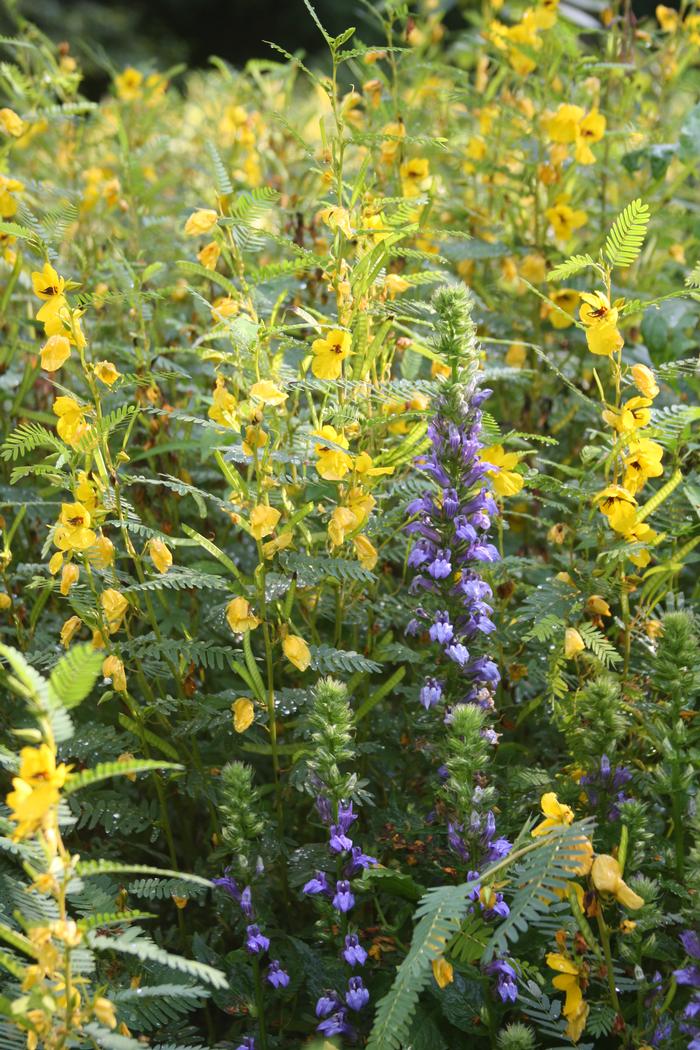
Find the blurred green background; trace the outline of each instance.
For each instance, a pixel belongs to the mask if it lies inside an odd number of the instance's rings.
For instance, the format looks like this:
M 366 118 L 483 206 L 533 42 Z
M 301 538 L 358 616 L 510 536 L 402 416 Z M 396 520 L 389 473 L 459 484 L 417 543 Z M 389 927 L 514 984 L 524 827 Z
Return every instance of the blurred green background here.
M 21 13 L 58 41 L 69 41 L 73 50 L 81 53 L 82 64 L 88 76 L 82 90 L 95 97 L 108 83 L 104 60 L 108 57 L 116 67 L 132 64 L 164 69 L 181 61 L 192 67 L 206 65 L 210 55 L 217 55 L 238 66 L 255 57 L 268 58 L 275 55 L 265 41 L 272 40 L 293 52 L 300 49 L 311 55 L 321 50 L 320 36 L 302 0 L 116 0 L 13 0 Z M 353 24 L 367 43 L 381 43 L 376 23 L 366 8 L 381 8 L 382 0 L 313 0 L 317 13 L 330 33 L 336 34 Z M 584 26 L 601 26 L 596 13 L 607 5 L 607 0 L 562 0 L 562 6 Z M 440 7 L 447 12 L 447 26 L 456 27 L 464 24 L 463 11 L 473 5 L 481 6 L 480 0 L 440 0 Z M 633 0 L 637 18 L 652 13 L 657 0 Z M 10 20 L 0 13 L 0 32 L 12 32 Z M 673 7 L 679 0 L 670 0 Z

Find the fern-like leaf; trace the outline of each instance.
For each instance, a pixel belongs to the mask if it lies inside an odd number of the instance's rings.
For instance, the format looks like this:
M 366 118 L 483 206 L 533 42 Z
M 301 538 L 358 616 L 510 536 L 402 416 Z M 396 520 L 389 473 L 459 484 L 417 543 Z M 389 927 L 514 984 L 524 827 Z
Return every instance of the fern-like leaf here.
M 608 262 L 613 266 L 626 267 L 632 264 L 640 253 L 645 238 L 650 215 L 648 206 L 639 198 L 630 203 L 616 219 L 606 239 L 604 251 Z
M 565 280 L 575 275 L 588 266 L 596 266 L 595 262 L 591 256 L 587 254 L 579 254 L 571 257 L 555 267 L 547 274 L 547 280 L 553 282 Z

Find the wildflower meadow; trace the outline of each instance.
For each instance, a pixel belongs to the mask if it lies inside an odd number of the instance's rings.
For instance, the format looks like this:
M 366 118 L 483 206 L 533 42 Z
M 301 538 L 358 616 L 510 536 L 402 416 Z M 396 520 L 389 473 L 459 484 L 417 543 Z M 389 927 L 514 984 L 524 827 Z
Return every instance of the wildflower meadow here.
M 317 54 L 290 53 L 281 39 L 240 70 L 215 57 L 202 69 L 123 66 L 97 55 L 109 84 L 98 101 L 82 93 L 82 43 L 51 40 L 8 2 L 15 30 L 0 47 L 0 1050 L 199 1050 L 367 1047 L 371 1050 L 663 1050 L 700 1049 L 700 640 L 698 635 L 700 236 L 700 10 L 692 0 L 639 18 L 628 0 L 583 7 L 556 0 L 358 2 L 358 25 L 333 38 L 308 0 L 297 6 L 319 33 Z

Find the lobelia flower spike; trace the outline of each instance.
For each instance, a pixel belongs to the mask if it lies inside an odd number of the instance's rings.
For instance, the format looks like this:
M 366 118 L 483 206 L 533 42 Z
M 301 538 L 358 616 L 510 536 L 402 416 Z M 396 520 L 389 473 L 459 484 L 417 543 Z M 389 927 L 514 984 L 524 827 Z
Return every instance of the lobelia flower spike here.
M 432 448 L 416 462 L 432 484 L 406 508 L 411 517 L 404 530 L 415 539 L 407 563 L 416 570 L 410 589 L 421 601 L 407 629 L 412 635 L 428 631 L 434 663 L 420 690 L 419 699 L 426 710 L 443 705 L 443 717 L 448 729 L 441 795 L 449 810 L 448 843 L 465 867 L 469 879 L 476 879 L 482 867 L 509 854 L 511 842 L 497 836 L 493 805 L 495 792 L 484 776 L 498 733 L 488 724 L 500 675 L 496 664 L 479 650 L 479 638 L 493 632 L 491 587 L 480 575 L 481 564 L 499 560 L 498 550 L 487 539 L 492 520 L 498 511 L 487 480 L 494 466 L 481 460 L 482 405 L 491 391 L 478 389 L 478 350 L 470 294 L 462 287 L 439 290 L 433 301 L 437 317 L 436 352 L 452 369 L 437 401 L 436 412 L 427 429 Z M 471 898 L 487 920 L 508 915 L 508 907 L 500 894 L 477 885 Z M 497 961 L 490 973 L 497 978 L 497 992 L 511 999 L 517 994 L 514 972 L 507 962 Z

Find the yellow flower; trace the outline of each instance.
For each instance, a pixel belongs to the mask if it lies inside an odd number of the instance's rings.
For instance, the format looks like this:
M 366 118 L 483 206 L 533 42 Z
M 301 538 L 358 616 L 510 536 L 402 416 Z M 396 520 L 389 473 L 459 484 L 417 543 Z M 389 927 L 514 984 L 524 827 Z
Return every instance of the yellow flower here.
M 250 524 L 252 535 L 259 540 L 271 534 L 275 529 L 281 517 L 281 512 L 272 507 L 264 505 L 258 505 L 251 511 Z
M 527 348 L 521 344 L 513 343 L 509 347 L 504 359 L 506 366 L 519 369 L 524 367 L 527 361 Z
M 125 596 L 115 589 L 109 588 L 102 593 L 100 597 L 100 602 L 107 624 L 109 634 L 114 634 L 119 630 L 128 608 L 128 601 Z
M 110 655 L 103 661 L 102 668 L 103 677 L 112 679 L 112 685 L 115 690 L 123 693 L 127 691 L 126 679 L 124 665 L 121 659 L 115 655 Z
M 568 144 L 576 141 L 579 126 L 585 111 L 577 105 L 562 103 L 554 114 L 544 114 L 543 121 L 545 131 L 551 141 L 563 144 Z
M 250 699 L 241 697 L 232 703 L 231 708 L 233 714 L 234 728 L 237 733 L 243 733 L 253 724 L 255 715 L 254 705 Z
M 5 592 L 0 592 L 0 611 L 4 611 L 11 607 L 12 603 L 12 599 L 10 595 Z
M 544 212 L 554 231 L 555 238 L 561 241 L 567 241 L 572 237 L 574 232 L 585 224 L 588 216 L 585 211 L 578 209 L 573 209 L 564 201 L 560 200 Z
M 82 621 L 78 616 L 74 615 L 66 620 L 62 626 L 60 633 L 60 641 L 64 648 L 68 647 L 72 639 L 82 625 Z
M 96 533 L 90 528 L 91 516 L 88 510 L 80 503 L 65 504 L 61 505 L 61 511 L 54 534 L 54 544 L 62 551 L 85 551 L 94 544 L 97 538 Z
M 548 953 L 546 957 L 547 965 L 558 973 L 551 983 L 558 989 L 566 992 L 566 997 L 563 1012 L 568 1021 L 567 1033 L 573 1042 L 577 1042 L 583 1032 L 588 1015 L 589 1007 L 584 1001 L 581 987 L 582 967 L 560 953 Z
M 266 432 L 259 426 L 252 425 L 245 428 L 245 439 L 242 444 L 242 448 L 245 454 L 253 456 L 255 450 L 262 448 L 267 444 L 268 436 Z
M 664 450 L 659 444 L 649 439 L 635 435 L 631 440 L 624 460 L 625 472 L 623 482 L 624 486 L 630 493 L 635 494 L 639 491 L 650 477 L 657 477 L 662 475 L 663 469 L 661 462 Z
M 96 1018 L 100 1023 L 111 1029 L 117 1028 L 117 1020 L 114 1006 L 112 1002 L 103 996 L 99 996 L 94 1000 L 93 1007 L 93 1011 Z
M 492 478 L 494 491 L 500 496 L 513 496 L 520 492 L 524 484 L 524 478 L 512 469 L 518 464 L 524 453 L 506 453 L 502 445 L 498 444 L 489 447 L 480 453 L 481 460 L 492 465 L 497 469 L 488 471 L 488 475 Z
M 64 335 L 51 335 L 40 351 L 41 363 L 42 368 L 49 372 L 54 372 L 61 368 L 70 355 L 71 349 L 70 341 Z
M 631 374 L 635 385 L 642 396 L 653 400 L 659 393 L 659 388 L 654 373 L 645 364 L 634 364 L 631 369 Z
M 629 887 L 623 880 L 619 863 L 615 858 L 606 854 L 601 854 L 596 857 L 593 863 L 591 871 L 591 878 L 595 887 L 599 892 L 613 895 L 619 903 L 628 908 L 636 910 L 644 906 L 644 900 Z
M 115 549 L 113 543 L 108 537 L 102 535 L 97 538 L 96 543 L 90 549 L 88 553 L 88 557 L 91 563 L 97 568 L 105 568 L 114 563 L 115 555 Z
M 72 587 L 78 582 L 80 571 L 78 566 L 74 562 L 69 562 L 63 566 L 60 587 L 60 593 L 64 596 L 68 596 Z
M 658 21 L 663 32 L 671 33 L 675 31 L 680 23 L 679 11 L 660 4 L 655 8 L 655 13 Z
M 394 299 L 398 295 L 410 288 L 410 284 L 407 280 L 396 273 L 388 273 L 384 280 L 384 286 L 390 299 Z
M 400 174 L 403 196 L 413 198 L 430 189 L 429 159 L 424 158 L 414 158 L 404 162 L 400 168 Z
M 622 335 L 614 324 L 602 323 L 586 329 L 586 339 L 589 351 L 595 355 L 604 356 L 611 356 L 621 350 L 624 344 Z
M 627 401 L 618 409 L 610 409 L 603 411 L 602 416 L 605 422 L 612 426 L 620 433 L 627 433 L 645 427 L 649 424 L 651 417 L 650 407 L 653 402 L 648 398 L 636 396 Z
M 46 262 L 41 271 L 35 271 L 31 273 L 32 285 L 34 293 L 41 299 L 47 301 L 51 300 L 62 294 L 65 287 L 65 281 L 63 277 L 59 276 L 56 270 L 50 263 Z
M 58 417 L 56 429 L 59 436 L 70 446 L 76 447 L 82 438 L 89 430 L 89 425 L 85 419 L 86 407 L 79 405 L 77 401 L 71 397 L 63 395 L 56 398 L 52 406 L 54 414 Z
M 432 968 L 434 977 L 436 982 L 441 989 L 445 988 L 448 984 L 452 983 L 454 979 L 453 968 L 449 961 L 442 956 L 432 960 Z
M 218 262 L 220 256 L 221 250 L 218 244 L 214 240 L 200 249 L 197 254 L 197 258 L 201 265 L 207 269 L 214 270 Z
M 357 535 L 353 540 L 356 555 L 361 566 L 365 569 L 370 571 L 374 569 L 378 560 L 378 552 L 369 539 L 364 535 Z
M 25 124 L 18 114 L 11 109 L 3 107 L 0 111 L 0 131 L 12 137 L 19 138 L 24 132 L 25 128 Z
M 599 141 L 603 138 L 606 127 L 606 118 L 595 108 L 580 122 L 578 127 L 575 154 L 575 158 L 578 163 L 588 165 L 595 163 L 595 156 L 590 148 L 591 144 Z
M 373 461 L 367 452 L 363 451 L 355 458 L 354 469 L 356 473 L 370 477 L 394 474 L 395 466 L 374 466 Z
M 320 476 L 326 480 L 339 481 L 348 473 L 352 466 L 352 459 L 344 450 L 349 447 L 349 443 L 345 437 L 337 432 L 332 425 L 324 425 L 319 432 L 314 430 L 313 434 L 333 444 L 316 444 L 315 449 L 318 457 L 316 468 Z
M 149 555 L 155 567 L 159 573 L 163 574 L 167 573 L 173 563 L 173 559 L 172 554 L 165 542 L 159 538 L 151 538 L 148 545 Z
M 143 74 L 138 70 L 133 67 L 126 67 L 122 72 L 116 76 L 114 81 L 117 94 L 119 98 L 125 101 L 134 101 L 140 97 L 143 80 Z
M 112 362 L 104 360 L 94 364 L 94 370 L 95 374 L 100 381 L 111 388 L 121 374 Z
M 260 402 L 265 405 L 278 406 L 284 403 L 287 399 L 288 395 L 281 390 L 272 382 L 266 380 L 255 383 L 250 390 L 250 397 L 255 400 Z
M 629 530 L 624 532 L 624 538 L 631 543 L 646 543 L 651 544 L 655 543 L 658 537 L 658 533 L 650 526 L 644 522 L 634 524 Z M 641 549 L 633 553 L 628 554 L 630 561 L 639 568 L 645 568 L 651 560 L 651 556 L 648 550 Z
M 607 518 L 610 526 L 615 532 L 626 533 L 635 525 L 637 500 L 624 487 L 617 485 L 610 485 L 596 495 L 594 499 L 599 505 L 599 509 Z
M 217 224 L 218 218 L 217 212 L 212 209 L 200 209 L 191 214 L 186 223 L 184 229 L 185 235 L 194 237 L 208 233 Z
M 334 380 L 340 377 L 342 370 L 342 361 L 351 354 L 352 337 L 350 333 L 339 329 L 332 329 L 325 338 L 315 339 L 311 348 L 314 355 L 311 367 L 313 375 L 320 379 Z
M 351 224 L 349 212 L 344 207 L 332 206 L 319 212 L 317 216 L 319 220 L 327 225 L 333 231 L 340 230 L 348 239 L 352 239 L 356 234 Z
M 311 659 L 310 649 L 304 639 L 295 635 L 287 635 L 283 640 L 282 646 L 285 655 L 290 662 L 301 671 L 305 671 L 309 667 Z
M 6 802 L 11 811 L 9 818 L 18 824 L 14 838 L 21 839 L 39 828 L 53 807 L 58 803 L 60 791 L 66 780 L 70 767 L 63 764 L 56 766 L 55 753 L 44 743 L 37 748 L 26 747 L 21 750 L 19 775 L 12 780 L 13 791 L 8 794 Z
M 549 299 L 561 309 L 554 309 L 550 303 L 542 303 L 540 314 L 542 318 L 547 320 L 554 327 L 558 329 L 565 329 L 575 323 L 572 315 L 579 301 L 579 293 L 573 289 L 561 289 L 550 292 Z
M 212 404 L 208 411 L 208 417 L 223 426 L 233 428 L 238 427 L 238 405 L 235 397 L 227 389 L 225 381 L 221 376 L 217 377 L 212 399 Z
M 242 634 L 249 630 L 253 630 L 257 628 L 261 622 L 259 618 L 252 613 L 249 602 L 244 598 L 240 597 L 236 597 L 229 602 L 226 608 L 226 618 L 229 626 L 234 634 Z
M 235 316 L 239 313 L 240 307 L 239 303 L 234 299 L 230 297 L 219 297 L 212 303 L 211 310 L 212 317 L 216 322 L 221 321 L 227 318 Z
M 546 834 L 554 827 L 562 825 L 570 825 L 574 818 L 573 810 L 569 806 L 559 802 L 556 793 L 549 792 L 542 795 L 540 802 L 541 808 L 545 818 L 531 833 L 534 838 Z
M 347 534 L 355 530 L 360 524 L 354 512 L 349 507 L 343 506 L 339 506 L 334 509 L 328 527 L 328 532 L 331 542 L 334 547 L 340 546 L 344 543 Z
M 585 644 L 579 632 L 574 628 L 567 628 L 565 632 L 564 653 L 566 659 L 572 659 L 579 653 L 585 649 Z

